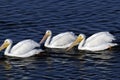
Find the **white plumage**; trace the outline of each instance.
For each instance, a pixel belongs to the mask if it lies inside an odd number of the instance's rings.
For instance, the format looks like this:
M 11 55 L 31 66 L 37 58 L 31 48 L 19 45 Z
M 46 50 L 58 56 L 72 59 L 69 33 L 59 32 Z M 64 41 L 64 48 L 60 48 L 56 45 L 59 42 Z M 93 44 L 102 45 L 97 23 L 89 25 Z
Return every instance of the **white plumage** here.
M 40 45 L 40 44 L 30 39 L 24 40 L 19 42 L 15 45 L 12 47 L 13 41 L 10 39 L 6 39 L 3 44 L 0 48 L 0 50 L 4 49 L 5 47 L 6 49 L 4 53 L 4 55 L 18 57 L 28 57 L 32 56 L 36 54 L 38 54 L 44 50 L 40 49 Z M 34 49 L 38 47 L 39 49 Z
M 75 34 L 72 32 L 67 32 L 61 33 L 57 35 L 52 38 L 51 39 L 52 35 L 52 32 L 49 30 L 47 30 L 44 37 L 43 38 L 40 43 L 43 43 L 44 40 L 45 42 L 45 47 L 52 48 L 65 48 L 69 47 L 76 38 Z M 45 41 L 45 40 L 46 40 L 47 41 Z
M 118 44 L 116 43 L 112 43 L 113 40 L 115 40 L 114 36 L 108 32 L 100 32 L 93 34 L 93 35 L 86 39 L 85 40 L 86 36 L 84 34 L 80 34 L 77 39 L 68 49 L 68 50 L 74 46 L 75 46 L 75 44 L 79 43 L 78 48 L 79 50 L 83 50 L 96 51 L 104 50 L 109 48 L 113 46 L 116 46 Z

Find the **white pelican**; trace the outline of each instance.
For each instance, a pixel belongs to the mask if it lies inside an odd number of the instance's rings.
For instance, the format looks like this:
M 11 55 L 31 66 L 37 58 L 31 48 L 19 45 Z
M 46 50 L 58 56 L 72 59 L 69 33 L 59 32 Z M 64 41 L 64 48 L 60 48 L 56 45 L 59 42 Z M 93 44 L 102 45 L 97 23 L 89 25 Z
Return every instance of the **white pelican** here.
M 73 47 L 74 46 L 78 44 L 79 42 L 78 48 L 79 50 L 83 50 L 96 51 L 104 50 L 113 47 L 111 46 L 115 46 L 118 44 L 116 43 L 112 43 L 113 40 L 115 40 L 114 36 L 108 32 L 100 32 L 96 33 L 91 36 L 85 40 L 85 38 L 86 38 L 84 34 L 80 34 L 77 38 L 71 45 L 68 49 L 67 47 L 67 51 Z
M 48 48 L 66 48 L 69 47 L 76 38 L 77 36 L 75 36 L 75 34 L 73 32 L 64 32 L 64 33 L 61 33 L 57 35 L 52 38 L 51 38 L 52 37 L 52 32 L 50 30 L 47 30 L 44 36 L 40 42 L 40 43 L 43 43 L 45 41 L 45 44 L 44 45 L 45 47 L 48 47 Z M 46 41 L 45 40 L 46 40 Z
M 6 39 L 0 48 L 0 51 L 4 49 L 5 47 L 6 49 L 4 53 L 4 55 L 16 57 L 23 57 L 23 58 L 32 56 L 36 54 L 38 54 L 44 50 L 38 49 L 34 49 L 38 47 L 39 48 L 40 48 L 40 44 L 30 39 L 24 40 L 19 42 L 15 45 L 12 47 L 13 41 L 10 39 Z

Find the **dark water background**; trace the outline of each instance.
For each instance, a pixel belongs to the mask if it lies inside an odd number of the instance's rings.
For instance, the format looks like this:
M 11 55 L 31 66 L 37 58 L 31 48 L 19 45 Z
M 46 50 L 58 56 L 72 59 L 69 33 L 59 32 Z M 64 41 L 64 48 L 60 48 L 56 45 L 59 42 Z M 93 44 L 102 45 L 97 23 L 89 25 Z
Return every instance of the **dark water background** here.
M 49 29 L 53 31 L 53 35 L 55 35 L 62 32 L 69 31 L 73 31 L 77 36 L 79 33 L 83 33 L 89 36 L 97 32 L 102 31 L 108 31 L 113 34 L 116 38 L 116 42 L 120 45 L 120 0 L 0 0 L 0 45 L 7 38 L 11 39 L 16 43 L 19 41 L 30 38 L 38 42 L 39 42 L 45 32 L 45 31 Z M 108 50 L 102 51 L 98 53 L 77 51 L 77 49 L 74 50 L 70 52 L 73 55 L 67 54 L 63 51 L 61 52 L 57 51 L 57 52 L 52 53 L 45 52 L 51 55 L 47 56 L 36 56 L 24 59 L 20 59 L 12 58 L 8 57 L 4 59 L 2 55 L 3 53 L 4 52 L 0 52 L 1 56 L 0 61 L 0 80 L 120 80 L 120 50 L 119 46 L 118 46 L 110 50 Z

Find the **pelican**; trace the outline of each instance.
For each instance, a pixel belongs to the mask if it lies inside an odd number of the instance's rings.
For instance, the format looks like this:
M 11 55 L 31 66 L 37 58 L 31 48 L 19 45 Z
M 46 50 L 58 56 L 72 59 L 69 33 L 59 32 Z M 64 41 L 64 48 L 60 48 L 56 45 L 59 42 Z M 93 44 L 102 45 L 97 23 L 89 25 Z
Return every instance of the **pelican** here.
M 2 45 L 1 44 L 0 51 L 4 49 L 5 47 L 6 49 L 4 53 L 4 55 L 15 57 L 19 57 L 23 58 L 32 56 L 36 54 L 38 54 L 44 50 L 40 49 L 36 49 L 37 47 L 40 48 L 40 44 L 30 39 L 27 39 L 19 42 L 15 45 L 12 47 L 13 41 L 10 39 L 6 39 Z
M 73 42 L 69 48 L 67 48 L 67 51 L 70 50 L 70 49 L 78 44 L 80 44 L 78 46 L 78 50 L 82 50 L 97 51 L 104 50 L 112 47 L 117 45 L 117 43 L 112 43 L 113 40 L 115 40 L 114 36 L 108 32 L 107 31 L 105 32 L 99 32 L 94 34 L 88 38 L 86 40 L 86 36 L 83 34 L 79 34 L 79 35 L 75 41 Z
M 42 40 L 40 41 L 40 44 L 43 43 L 45 41 L 45 44 L 44 45 L 45 47 L 47 47 L 47 48 L 63 48 L 63 49 L 69 47 L 76 38 L 77 36 L 75 36 L 75 34 L 73 32 L 64 32 L 64 33 L 61 33 L 53 37 L 52 37 L 52 31 L 51 30 L 47 30 L 43 38 L 42 38 Z M 52 38 L 51 37 L 52 37 Z M 45 40 L 46 40 L 46 41 Z

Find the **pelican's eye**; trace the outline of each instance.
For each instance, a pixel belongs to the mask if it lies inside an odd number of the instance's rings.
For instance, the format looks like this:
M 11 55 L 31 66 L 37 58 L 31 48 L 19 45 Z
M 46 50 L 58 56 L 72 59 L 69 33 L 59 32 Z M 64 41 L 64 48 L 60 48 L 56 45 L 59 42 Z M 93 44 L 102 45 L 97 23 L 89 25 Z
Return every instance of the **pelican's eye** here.
M 49 34 L 51 32 L 48 31 L 47 33 Z
M 49 31 L 47 31 L 46 34 L 51 35 L 51 32 Z
M 5 43 L 8 43 L 8 41 L 5 41 Z
M 9 41 L 5 41 L 6 44 L 9 44 Z

